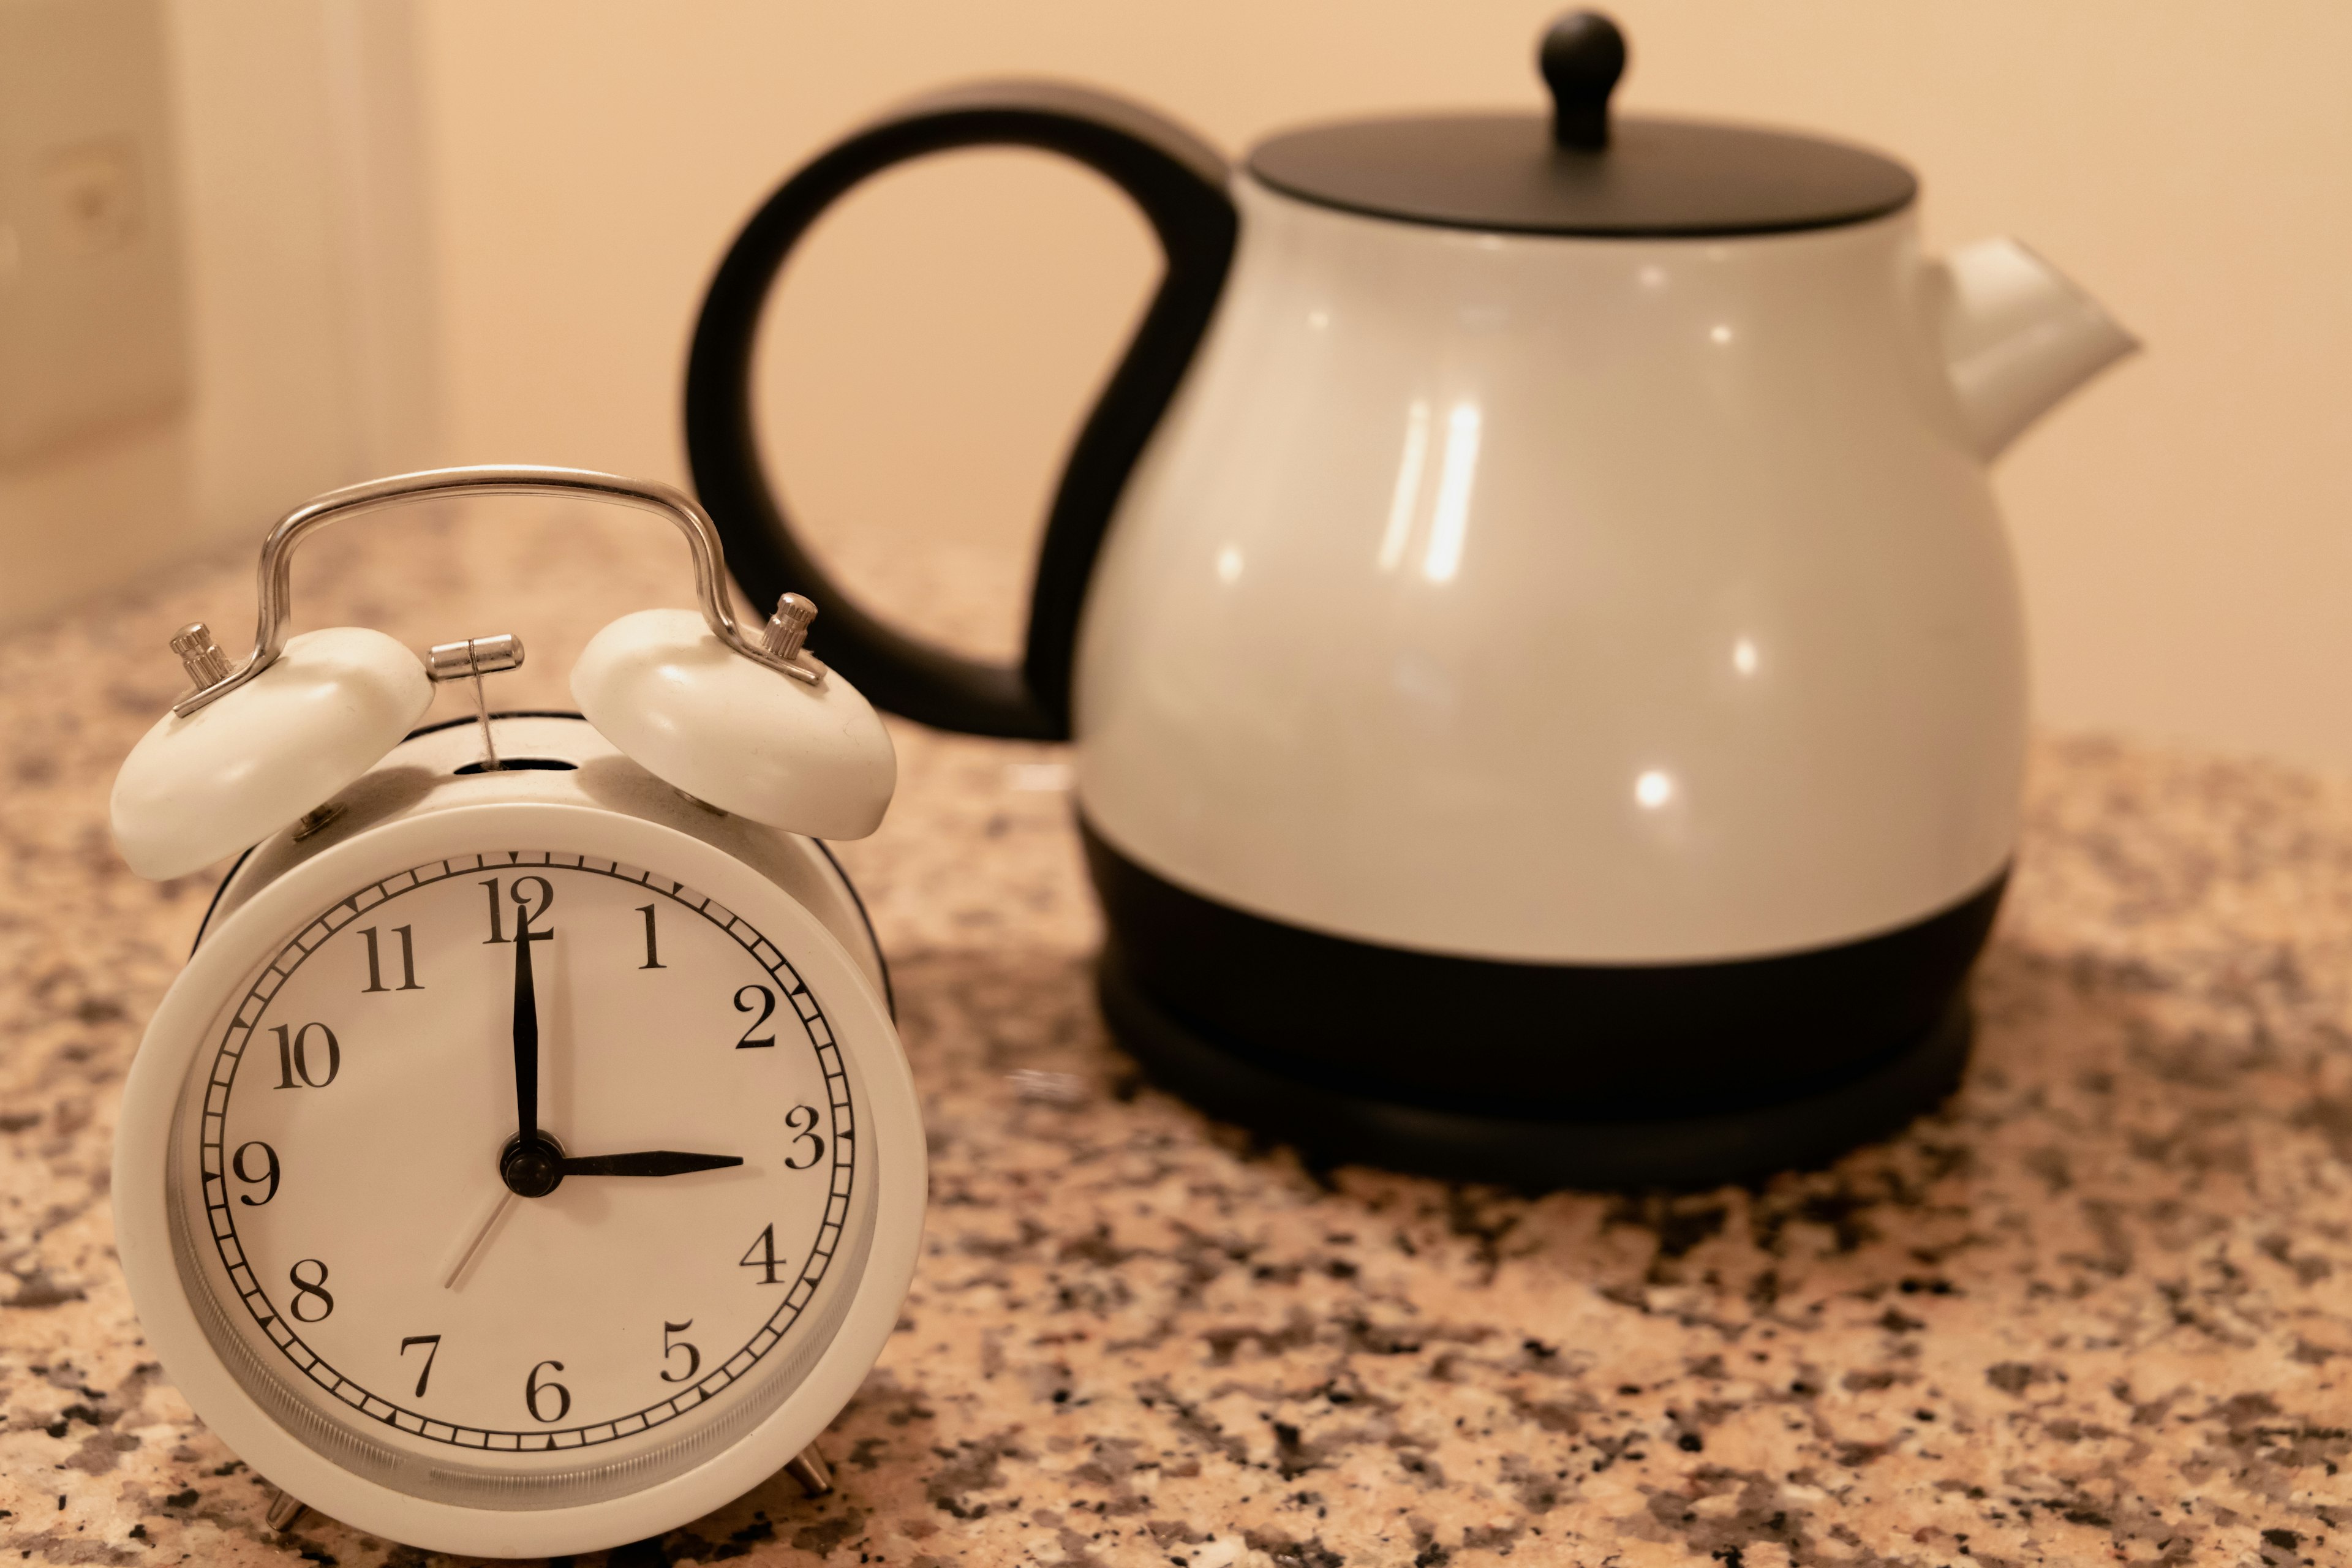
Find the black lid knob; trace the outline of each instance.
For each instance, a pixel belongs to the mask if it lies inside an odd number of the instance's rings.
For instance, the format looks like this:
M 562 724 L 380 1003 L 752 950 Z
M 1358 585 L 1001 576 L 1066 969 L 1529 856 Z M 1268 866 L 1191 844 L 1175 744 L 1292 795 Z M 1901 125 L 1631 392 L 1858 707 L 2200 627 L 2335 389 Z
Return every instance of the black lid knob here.
M 1608 100 L 1626 67 L 1628 54 L 1622 33 L 1608 16 L 1597 11 L 1580 10 L 1562 16 L 1544 35 L 1538 52 L 1539 68 L 1554 98 L 1554 141 L 1560 147 L 1589 151 L 1601 150 L 1609 144 Z

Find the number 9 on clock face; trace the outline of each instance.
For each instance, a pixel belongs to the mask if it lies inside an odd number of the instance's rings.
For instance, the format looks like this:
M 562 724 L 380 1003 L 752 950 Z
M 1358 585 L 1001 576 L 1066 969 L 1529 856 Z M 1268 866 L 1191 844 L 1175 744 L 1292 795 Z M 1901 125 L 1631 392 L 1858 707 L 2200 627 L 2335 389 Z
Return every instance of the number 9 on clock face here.
M 583 1542 L 688 1517 L 756 1483 L 814 1436 L 854 1391 L 897 1318 L 919 1227 L 922 1150 L 906 1070 L 873 984 L 805 908 L 713 847 L 649 824 L 547 806 L 509 807 L 509 834 L 452 854 L 430 817 L 394 825 L 310 859 L 265 888 L 203 946 L 151 1031 L 124 1122 L 159 1110 L 149 1194 L 121 1194 L 125 1231 L 163 1227 L 185 1314 L 142 1309 L 173 1373 L 224 1436 L 273 1480 L 348 1520 L 415 1542 L 563 1550 L 524 1517 L 561 1510 Z

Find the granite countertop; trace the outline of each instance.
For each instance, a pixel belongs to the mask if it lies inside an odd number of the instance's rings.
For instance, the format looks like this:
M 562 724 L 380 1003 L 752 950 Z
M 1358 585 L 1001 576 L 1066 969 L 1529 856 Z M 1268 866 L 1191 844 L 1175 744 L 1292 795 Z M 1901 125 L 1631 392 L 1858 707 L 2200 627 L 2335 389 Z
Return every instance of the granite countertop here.
M 609 1553 L 609 1561 L 1335 1567 L 1343 1564 L 1943 1564 L 2352 1563 L 2352 782 L 2074 737 L 2038 744 L 2014 891 L 1976 984 L 1981 1043 L 1958 1097 L 1895 1141 L 1755 1188 L 1670 1195 L 1520 1194 L 1354 1169 L 1314 1170 L 1149 1088 L 1106 1037 L 1088 992 L 1094 925 L 1052 749 L 943 737 L 900 725 L 901 795 L 882 833 L 845 850 L 888 949 L 935 1153 L 927 1247 L 898 1338 L 824 1442 L 841 1485 L 815 1501 L 781 1477 L 688 1528 Z M 0 1554 L 54 1563 L 420 1563 L 425 1555 L 313 1517 L 282 1538 L 264 1528 L 264 1485 L 195 1420 L 142 1341 L 111 1249 L 107 1165 L 122 1077 L 147 1015 L 182 962 L 213 878 L 150 886 L 120 867 L 103 826 L 111 770 L 178 685 L 163 637 L 201 615 L 241 644 L 250 559 L 241 555 L 0 644 Z M 495 528 L 436 518 L 321 546 L 299 574 L 303 625 L 364 620 L 415 644 L 515 629 L 532 649 L 498 701 L 561 703 L 572 653 L 604 619 L 684 588 L 674 546 L 635 525 L 530 506 Z M 953 632 L 986 610 L 948 566 L 874 562 L 869 575 Z

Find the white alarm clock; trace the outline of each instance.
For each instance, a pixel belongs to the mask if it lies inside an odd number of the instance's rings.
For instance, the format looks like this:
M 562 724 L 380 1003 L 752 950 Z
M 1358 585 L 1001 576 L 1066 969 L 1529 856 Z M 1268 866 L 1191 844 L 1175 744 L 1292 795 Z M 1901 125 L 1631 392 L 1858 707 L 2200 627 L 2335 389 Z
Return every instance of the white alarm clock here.
M 273 1524 L 310 1506 L 366 1531 L 428 1549 L 514 1557 L 605 1548 L 680 1525 L 788 1468 L 813 1491 L 827 1484 L 812 1442 L 855 1393 L 893 1330 L 917 1257 L 927 1177 L 919 1106 L 891 1019 L 883 963 L 850 884 L 817 839 L 870 834 L 895 783 L 890 741 L 863 698 L 800 647 L 814 606 L 789 595 L 761 637 L 732 621 L 716 531 L 694 502 L 668 488 L 567 469 L 479 468 L 407 476 L 326 495 L 284 519 L 263 547 L 257 647 L 234 671 L 200 626 L 173 639 L 197 687 L 137 745 L 115 783 L 112 822 L 126 860 L 147 877 L 182 876 L 247 845 L 131 1068 L 112 1180 L 121 1259 L 149 1341 L 201 1418 L 281 1492 Z M 701 611 L 644 610 L 604 629 L 572 672 L 581 715 L 491 716 L 479 682 L 522 658 L 512 637 L 469 638 L 419 658 L 379 632 L 346 627 L 285 637 L 290 552 L 326 523 L 406 500 L 467 492 L 570 494 L 625 502 L 669 516 L 692 545 Z M 472 680 L 480 717 L 410 734 L 439 678 Z

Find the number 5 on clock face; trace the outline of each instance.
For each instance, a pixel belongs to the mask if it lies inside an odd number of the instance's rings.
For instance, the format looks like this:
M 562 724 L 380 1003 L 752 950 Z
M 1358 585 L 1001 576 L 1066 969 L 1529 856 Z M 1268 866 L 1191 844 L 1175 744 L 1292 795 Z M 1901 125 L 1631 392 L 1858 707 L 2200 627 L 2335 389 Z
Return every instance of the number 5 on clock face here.
M 656 1442 L 719 1418 L 739 1385 L 756 1384 L 846 1287 L 842 1258 L 866 1173 L 858 1103 L 824 1006 L 774 942 L 742 917 L 660 873 L 595 858 L 517 848 L 408 867 L 343 889 L 254 978 L 205 1047 L 182 1127 L 183 1200 L 236 1333 L 299 1397 L 369 1425 L 393 1449 L 531 1457 Z M 515 1176 L 514 1149 L 539 1138 L 543 1167 Z

